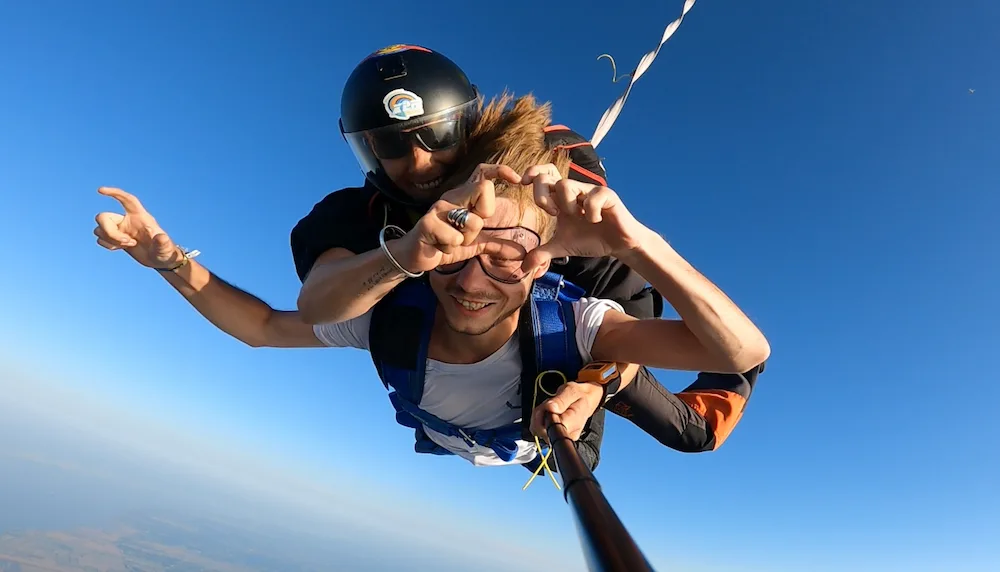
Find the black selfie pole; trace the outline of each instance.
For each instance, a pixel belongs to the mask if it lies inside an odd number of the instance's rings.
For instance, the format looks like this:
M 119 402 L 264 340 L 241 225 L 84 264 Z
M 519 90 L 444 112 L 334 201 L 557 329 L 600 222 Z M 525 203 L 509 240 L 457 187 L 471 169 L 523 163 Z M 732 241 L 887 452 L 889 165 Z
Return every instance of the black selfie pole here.
M 573 510 L 581 543 L 589 570 L 593 572 L 654 572 L 652 568 L 608 502 L 592 472 L 583 462 L 565 426 L 550 413 L 545 417 L 546 431 L 563 483 L 564 497 Z

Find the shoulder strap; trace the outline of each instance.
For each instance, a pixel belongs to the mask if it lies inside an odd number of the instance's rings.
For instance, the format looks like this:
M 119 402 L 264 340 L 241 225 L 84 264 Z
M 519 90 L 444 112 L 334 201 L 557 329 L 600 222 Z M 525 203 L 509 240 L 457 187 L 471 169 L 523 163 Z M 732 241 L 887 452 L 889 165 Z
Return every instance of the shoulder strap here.
M 582 295 L 582 290 L 555 273 L 549 272 L 533 285 L 532 306 L 531 318 L 535 341 L 535 360 L 538 373 L 550 370 L 560 371 L 569 379 L 573 379 L 582 366 L 575 336 L 575 319 L 572 303 Z
M 419 404 L 423 394 L 428 346 L 433 325 L 437 301 L 426 280 L 405 280 L 377 304 L 373 311 L 369 335 L 370 353 L 378 374 L 386 388 L 390 388 L 410 403 Z
M 566 281 L 558 274 L 550 272 L 534 282 L 530 296 L 521 311 L 518 334 L 522 363 L 522 429 L 524 437 L 530 440 L 530 413 L 534 407 L 556 391 L 562 382 L 561 378 L 555 375 L 542 377 L 537 396 L 534 382 L 540 373 L 553 370 L 560 372 L 568 379 L 573 379 L 582 365 L 576 343 L 575 320 L 572 303 L 582 295 L 582 289 Z
M 585 294 L 583 289 L 567 281 L 559 274 L 550 271 L 534 283 L 531 296 L 522 309 L 518 331 L 522 363 L 521 391 L 522 395 L 522 417 L 521 426 L 522 438 L 531 441 L 533 437 L 530 432 L 530 416 L 535 406 L 557 391 L 563 380 L 557 376 L 542 377 L 540 394 L 535 395 L 535 380 L 539 373 L 552 370 L 559 371 L 570 380 L 575 379 L 583 364 L 576 342 L 576 327 L 573 303 Z M 599 462 L 604 426 L 604 409 L 600 408 L 591 418 L 581 437 L 575 444 L 582 460 L 591 470 L 595 470 Z

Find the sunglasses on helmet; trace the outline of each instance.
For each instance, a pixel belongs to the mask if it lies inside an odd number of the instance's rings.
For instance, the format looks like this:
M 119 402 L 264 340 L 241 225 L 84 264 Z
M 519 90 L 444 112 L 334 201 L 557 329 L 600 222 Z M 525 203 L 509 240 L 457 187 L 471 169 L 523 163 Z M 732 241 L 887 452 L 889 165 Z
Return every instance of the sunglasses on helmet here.
M 409 155 L 414 144 L 418 145 L 426 151 L 431 152 L 447 150 L 459 144 L 463 140 L 465 120 L 460 117 L 446 118 L 426 124 L 416 126 L 409 129 L 399 129 L 387 128 L 372 130 L 366 134 L 366 139 L 374 155 L 380 159 L 399 159 Z

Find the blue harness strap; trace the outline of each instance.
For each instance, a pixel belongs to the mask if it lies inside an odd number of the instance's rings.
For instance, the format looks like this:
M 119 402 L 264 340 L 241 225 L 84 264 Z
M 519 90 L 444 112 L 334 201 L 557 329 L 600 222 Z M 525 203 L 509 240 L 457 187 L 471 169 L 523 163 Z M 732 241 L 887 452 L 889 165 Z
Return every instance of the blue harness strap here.
M 504 461 L 509 462 L 517 455 L 517 440 L 523 437 L 526 420 L 505 426 L 491 429 L 461 427 L 441 419 L 419 407 L 423 394 L 429 343 L 437 306 L 437 299 L 426 280 L 407 280 L 377 304 L 373 313 L 370 341 L 372 359 L 383 383 L 390 390 L 389 399 L 396 412 L 396 423 L 415 429 L 415 452 L 448 455 L 453 453 L 436 444 L 427 436 L 425 428 L 447 436 L 460 438 L 470 446 L 478 445 L 490 448 Z M 571 303 L 583 294 L 582 289 L 566 281 L 558 274 L 548 273 L 534 283 L 530 299 L 524 310 L 529 311 L 535 359 L 528 378 L 522 378 L 522 394 L 533 390 L 536 372 L 556 369 L 572 379 L 581 368 L 581 359 L 576 345 L 575 320 Z
M 537 373 L 553 370 L 560 371 L 572 381 L 582 366 L 580 354 L 576 342 L 576 326 L 572 302 L 579 299 L 584 291 L 577 286 L 567 282 L 558 274 L 548 272 L 535 282 L 532 292 L 530 308 L 536 367 Z M 526 380 L 534 386 L 534 379 Z
M 437 302 L 427 282 L 407 280 L 376 305 L 372 319 L 372 328 L 370 334 L 373 360 L 380 377 L 387 389 L 391 388 L 403 399 L 416 403 L 422 399 L 429 338 L 433 325 Z M 404 425 L 417 428 L 409 419 L 400 419 L 397 414 L 397 421 Z M 390 352 L 393 347 L 406 347 L 407 352 Z M 398 329 L 394 326 L 403 322 L 409 327 Z M 387 336 L 394 336 L 394 341 Z
M 502 459 L 508 462 L 514 459 L 518 450 L 516 441 L 520 436 L 520 424 L 514 424 L 492 429 L 480 429 L 464 428 L 440 419 L 411 402 L 401 398 L 398 393 L 390 393 L 390 401 L 397 410 L 397 421 L 401 414 L 406 414 L 416 421 L 423 437 L 428 439 L 419 424 L 433 431 L 452 437 L 462 438 L 469 446 L 479 445 L 490 448 Z M 432 452 L 438 449 L 448 451 L 432 442 L 434 446 Z

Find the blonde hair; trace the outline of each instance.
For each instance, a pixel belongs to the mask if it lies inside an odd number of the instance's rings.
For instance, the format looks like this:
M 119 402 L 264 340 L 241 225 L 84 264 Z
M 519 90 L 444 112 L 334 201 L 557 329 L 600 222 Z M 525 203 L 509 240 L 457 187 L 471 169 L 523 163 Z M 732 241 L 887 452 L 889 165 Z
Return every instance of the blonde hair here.
M 516 98 L 506 91 L 486 104 L 480 104 L 480 118 L 468 138 L 460 168 L 445 183 L 444 188 L 454 188 L 466 182 L 479 164 L 484 163 L 505 165 L 522 175 L 529 167 L 551 163 L 555 165 L 563 178 L 567 177 L 570 163 L 569 152 L 563 148 L 550 148 L 545 140 L 545 128 L 551 124 L 551 107 L 550 103 L 538 104 L 532 95 Z M 555 219 L 537 206 L 534 200 L 532 187 L 500 181 L 496 183 L 496 196 L 505 198 L 517 204 L 522 218 L 526 209 L 534 209 L 539 221 L 538 232 L 543 242 L 550 239 L 555 229 Z

